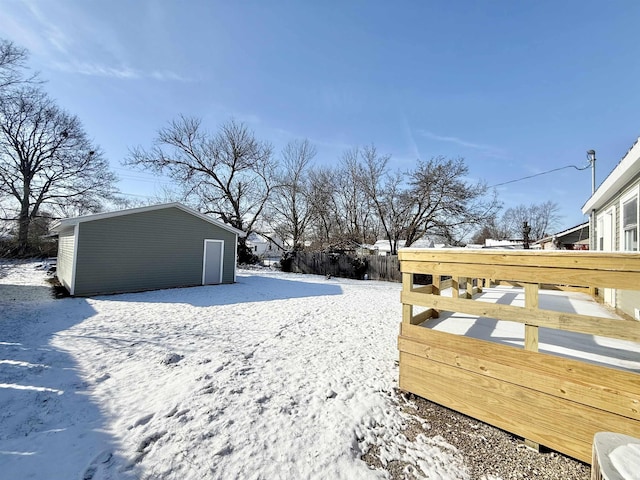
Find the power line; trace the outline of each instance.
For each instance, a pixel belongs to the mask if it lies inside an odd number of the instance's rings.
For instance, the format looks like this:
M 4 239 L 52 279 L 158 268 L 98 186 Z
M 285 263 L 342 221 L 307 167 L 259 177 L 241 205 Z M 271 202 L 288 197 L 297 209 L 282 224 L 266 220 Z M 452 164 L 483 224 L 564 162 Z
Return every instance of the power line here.
M 492 188 L 513 183 L 532 178 L 551 173 L 561 170 L 569 168 L 574 168 L 579 171 L 585 170 L 591 166 L 591 164 L 582 167 L 578 167 L 574 165 L 569 165 L 557 168 L 543 172 L 516 179 L 505 182 L 495 184 L 487 188 Z

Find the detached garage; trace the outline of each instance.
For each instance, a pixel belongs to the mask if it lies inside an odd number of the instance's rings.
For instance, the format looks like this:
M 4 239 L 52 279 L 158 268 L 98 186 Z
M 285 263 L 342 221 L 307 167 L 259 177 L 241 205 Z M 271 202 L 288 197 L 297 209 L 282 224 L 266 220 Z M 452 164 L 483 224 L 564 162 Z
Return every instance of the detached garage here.
M 245 233 L 215 219 L 191 209 L 179 203 L 165 204 L 59 220 L 52 225 L 52 230 L 59 238 L 57 269 L 58 280 L 75 296 L 84 296 L 210 284 L 231 283 L 235 282 L 238 237 L 243 237 Z

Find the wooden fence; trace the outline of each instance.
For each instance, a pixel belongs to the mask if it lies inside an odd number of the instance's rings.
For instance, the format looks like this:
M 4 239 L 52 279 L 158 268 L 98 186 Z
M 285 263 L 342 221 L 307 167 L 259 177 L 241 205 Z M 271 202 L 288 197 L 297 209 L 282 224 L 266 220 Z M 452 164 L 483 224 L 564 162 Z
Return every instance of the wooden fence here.
M 373 280 L 400 282 L 402 277 L 400 272 L 398 256 L 380 256 L 376 255 L 356 256 L 341 254 L 331 254 L 320 252 L 296 252 L 291 264 L 291 271 L 298 273 L 302 273 L 361 279 L 367 278 Z
M 400 388 L 418 395 L 523 437 L 530 446 L 543 445 L 588 463 L 591 459 L 592 440 L 596 432 L 608 430 L 640 438 L 640 374 L 545 353 L 538 352 L 538 329 L 542 327 L 640 343 L 640 321 L 612 319 L 541 309 L 539 305 L 540 284 L 594 288 L 640 289 L 640 255 L 623 253 L 548 251 L 450 251 L 406 249 L 400 251 L 403 286 L 402 295 L 403 317 L 399 339 L 400 361 Z M 525 324 L 524 348 L 428 329 L 433 318 L 446 318 L 445 312 L 459 312 L 470 315 Z M 519 282 L 524 288 L 524 307 L 478 301 L 481 293 L 497 279 Z M 413 281 L 413 274 L 433 274 L 431 285 L 417 286 Z M 452 296 L 439 295 L 446 287 L 451 287 Z M 451 275 L 450 280 L 442 281 L 442 275 Z

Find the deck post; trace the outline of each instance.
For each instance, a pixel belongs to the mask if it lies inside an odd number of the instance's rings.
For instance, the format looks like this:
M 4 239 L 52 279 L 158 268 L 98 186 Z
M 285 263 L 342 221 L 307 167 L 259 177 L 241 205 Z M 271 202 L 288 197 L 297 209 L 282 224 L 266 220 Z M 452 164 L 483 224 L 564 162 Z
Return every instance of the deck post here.
M 539 284 L 526 283 L 524 284 L 525 300 L 525 308 L 539 309 Z M 538 326 L 525 324 L 525 328 L 524 349 L 537 352 L 538 350 L 539 335 Z M 539 443 L 533 441 L 525 438 L 524 443 L 526 446 L 538 452 L 540 451 L 540 447 Z
M 438 273 L 438 275 L 432 275 L 432 280 L 433 290 L 432 294 L 435 295 L 440 295 L 441 293 L 441 277 Z M 433 309 L 431 309 L 431 318 L 439 318 L 439 310 Z
M 471 277 L 467 277 L 466 288 L 466 298 L 468 299 L 472 299 L 473 297 L 473 280 L 475 280 Z
M 408 273 L 402 272 L 402 292 L 410 292 L 413 288 L 413 279 L 414 281 L 413 273 Z M 403 303 L 402 310 L 402 319 L 403 323 L 408 323 L 410 324 L 413 317 L 413 305 Z

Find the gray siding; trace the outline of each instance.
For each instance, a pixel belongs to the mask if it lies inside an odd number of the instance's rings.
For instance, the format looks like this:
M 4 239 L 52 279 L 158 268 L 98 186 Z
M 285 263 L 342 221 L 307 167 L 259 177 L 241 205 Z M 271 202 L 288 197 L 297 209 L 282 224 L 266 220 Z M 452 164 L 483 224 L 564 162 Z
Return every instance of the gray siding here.
M 74 229 L 73 227 L 59 233 L 56 274 L 60 282 L 69 290 L 71 290 L 72 277 L 73 271 L 73 262 L 75 242 Z
M 197 285 L 202 285 L 204 239 L 224 239 L 224 254 L 223 283 L 233 283 L 235 273 L 236 235 L 177 208 L 163 209 L 79 223 L 78 250 L 76 273 L 75 295 L 87 295 L 124 292 Z

